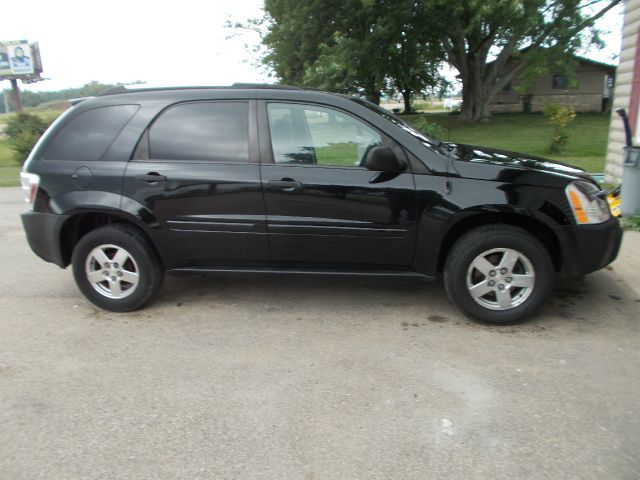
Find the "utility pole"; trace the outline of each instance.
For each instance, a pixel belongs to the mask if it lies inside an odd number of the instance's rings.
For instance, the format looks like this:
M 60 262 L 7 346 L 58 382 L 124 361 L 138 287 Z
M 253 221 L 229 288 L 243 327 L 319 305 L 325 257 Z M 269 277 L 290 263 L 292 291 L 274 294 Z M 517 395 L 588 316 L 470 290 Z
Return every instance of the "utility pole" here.
M 15 78 L 11 78 L 10 80 L 12 88 L 13 96 L 14 110 L 17 112 L 21 112 L 22 110 L 21 102 L 20 97 L 20 92 L 17 79 Z
M 9 113 L 9 104 L 7 94 L 7 92 L 4 88 L 3 90 L 4 109 L 5 114 L 6 113 Z

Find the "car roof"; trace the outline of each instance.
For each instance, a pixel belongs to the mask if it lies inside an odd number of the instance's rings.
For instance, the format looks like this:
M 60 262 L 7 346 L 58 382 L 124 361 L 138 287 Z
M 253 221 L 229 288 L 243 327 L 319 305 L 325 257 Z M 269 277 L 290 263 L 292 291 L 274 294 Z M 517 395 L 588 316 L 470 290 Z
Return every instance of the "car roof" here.
M 71 100 L 72 105 L 82 104 L 82 109 L 90 107 L 130 103 L 136 103 L 173 104 L 171 103 L 203 100 L 232 99 L 274 99 L 278 100 L 326 102 L 331 104 L 342 103 L 351 97 L 345 95 L 284 85 L 237 83 L 230 86 L 204 86 L 156 87 L 144 85 L 124 86 L 117 86 L 107 90 L 93 97 L 75 99 Z

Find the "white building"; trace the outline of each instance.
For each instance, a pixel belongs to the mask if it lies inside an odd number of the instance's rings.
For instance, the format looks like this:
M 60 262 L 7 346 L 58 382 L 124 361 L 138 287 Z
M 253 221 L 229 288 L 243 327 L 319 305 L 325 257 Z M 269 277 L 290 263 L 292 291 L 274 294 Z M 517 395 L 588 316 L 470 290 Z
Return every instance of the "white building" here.
M 622 47 L 619 66 L 617 68 L 611 121 L 609 134 L 605 173 L 605 180 L 616 184 L 620 183 L 622 178 L 623 149 L 625 145 L 625 135 L 623 123 L 616 113 L 616 109 L 625 108 L 629 117 L 634 144 L 640 144 L 640 110 L 639 106 L 640 94 L 640 50 L 639 46 L 640 38 L 640 0 L 626 0 L 623 33 Z

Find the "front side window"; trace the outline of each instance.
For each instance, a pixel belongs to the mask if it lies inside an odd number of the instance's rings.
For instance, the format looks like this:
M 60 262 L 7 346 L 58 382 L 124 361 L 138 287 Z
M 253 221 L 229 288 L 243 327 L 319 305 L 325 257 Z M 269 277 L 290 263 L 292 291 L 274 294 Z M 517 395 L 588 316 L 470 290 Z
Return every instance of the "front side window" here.
M 333 109 L 316 106 L 293 104 L 268 103 L 268 118 L 275 164 L 296 164 L 359 167 L 368 151 L 375 146 L 382 144 L 382 138 L 377 132 L 360 121 Z
M 96 108 L 82 112 L 75 116 L 67 123 L 62 128 L 54 137 L 44 150 L 41 158 L 49 160 L 97 161 L 102 157 L 117 135 L 124 127 L 138 109 L 138 105 L 115 105 Z
M 228 162 L 249 162 L 249 110 L 247 102 L 203 102 L 176 105 L 165 110 L 152 125 L 149 131 L 149 158 L 154 160 Z

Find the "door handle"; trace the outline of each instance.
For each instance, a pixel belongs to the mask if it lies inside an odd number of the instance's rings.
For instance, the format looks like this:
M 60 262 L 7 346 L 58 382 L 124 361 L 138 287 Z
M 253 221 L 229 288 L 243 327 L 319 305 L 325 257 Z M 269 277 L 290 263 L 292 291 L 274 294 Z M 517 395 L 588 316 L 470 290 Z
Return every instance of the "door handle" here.
M 268 188 L 281 190 L 287 192 L 291 192 L 301 190 L 303 186 L 302 183 L 292 179 L 287 178 L 280 180 L 271 180 L 266 183 Z
M 167 177 L 163 175 L 161 175 L 156 172 L 149 172 L 148 174 L 144 174 L 136 175 L 134 178 L 137 180 L 146 182 L 150 183 L 166 181 Z

